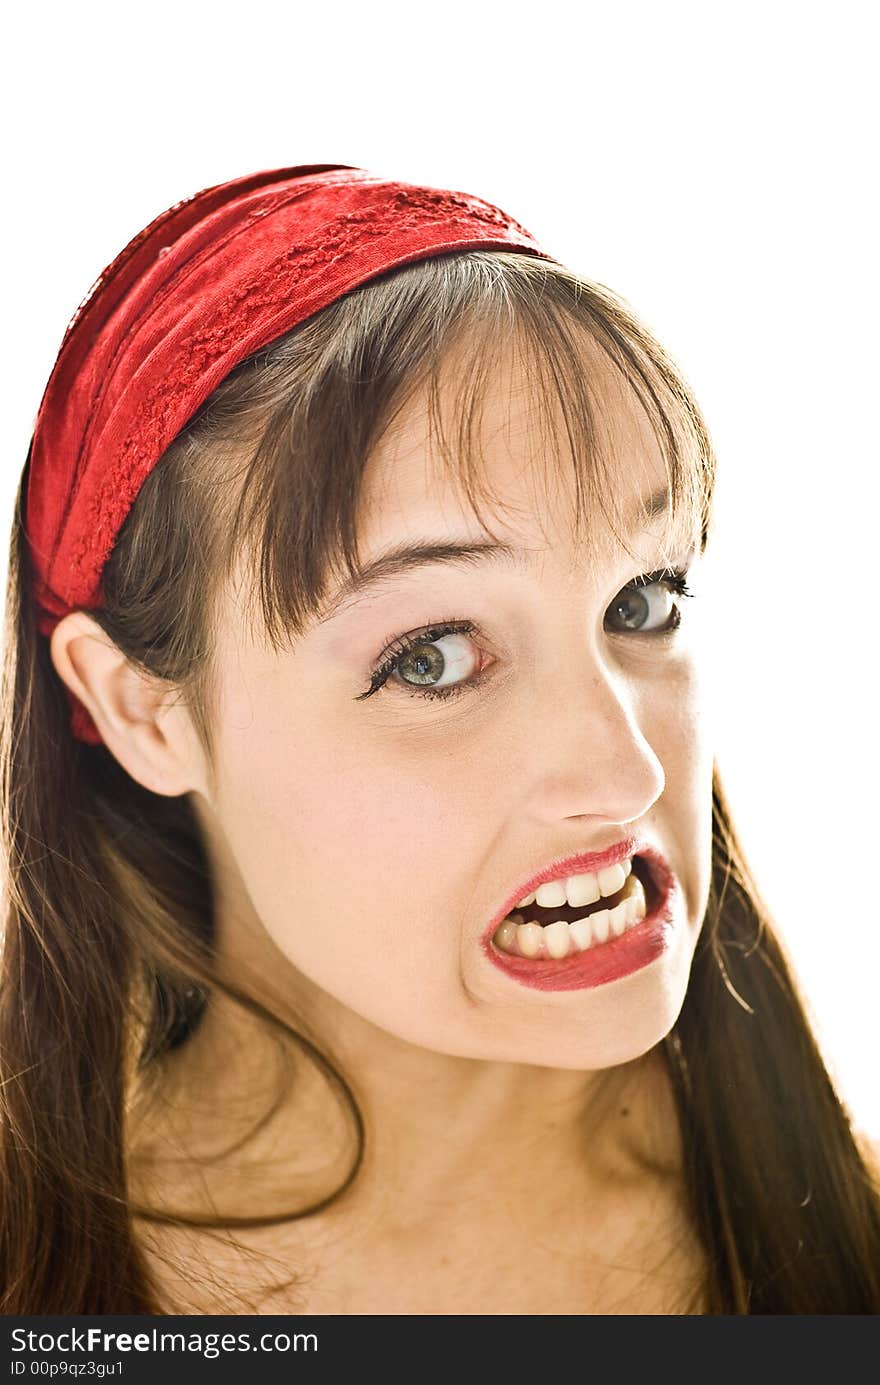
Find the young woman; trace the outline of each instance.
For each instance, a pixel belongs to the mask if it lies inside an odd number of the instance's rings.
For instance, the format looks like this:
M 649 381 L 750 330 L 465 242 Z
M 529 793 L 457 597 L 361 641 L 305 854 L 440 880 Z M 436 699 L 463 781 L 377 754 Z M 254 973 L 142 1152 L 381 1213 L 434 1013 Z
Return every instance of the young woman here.
M 69 328 L 42 403 L 18 496 L 10 557 L 3 704 L 5 935 L 0 1012 L 3 1119 L 0 1281 L 5 1313 L 627 1314 L 866 1313 L 880 1311 L 880 1195 L 877 1171 L 830 1083 L 781 948 L 743 860 L 713 758 L 699 584 L 710 527 L 715 460 L 700 410 L 673 364 L 620 298 L 561 267 L 509 216 L 475 197 L 398 183 L 343 165 L 266 172 L 209 189 L 157 218 L 106 270 Z

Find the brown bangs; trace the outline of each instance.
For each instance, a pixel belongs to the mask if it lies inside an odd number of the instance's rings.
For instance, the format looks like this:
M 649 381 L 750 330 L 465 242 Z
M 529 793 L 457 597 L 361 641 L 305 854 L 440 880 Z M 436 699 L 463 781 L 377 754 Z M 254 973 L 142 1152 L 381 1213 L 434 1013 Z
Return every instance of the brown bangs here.
M 498 378 L 503 350 L 520 352 L 543 442 L 535 454 L 570 470 L 579 537 L 599 512 L 628 553 L 622 519 L 611 487 L 603 431 L 603 400 L 595 369 L 630 393 L 649 421 L 665 463 L 670 499 L 666 540 L 670 549 L 686 533 L 705 547 L 716 468 L 710 437 L 691 391 L 666 353 L 618 296 L 557 264 L 516 252 L 475 251 L 442 256 L 389 273 L 362 286 L 236 368 L 166 453 L 189 456 L 189 481 L 202 493 L 204 580 L 211 588 L 204 610 L 213 613 L 221 590 L 238 574 L 252 626 L 263 630 L 276 650 L 302 634 L 319 614 L 331 587 L 359 570 L 357 523 L 365 466 L 378 443 L 409 400 L 424 391 L 432 438 L 482 528 L 491 534 L 480 504 L 503 508 L 503 500 L 488 490 L 479 439 L 486 390 Z M 211 680 L 207 663 L 198 681 L 206 698 Z

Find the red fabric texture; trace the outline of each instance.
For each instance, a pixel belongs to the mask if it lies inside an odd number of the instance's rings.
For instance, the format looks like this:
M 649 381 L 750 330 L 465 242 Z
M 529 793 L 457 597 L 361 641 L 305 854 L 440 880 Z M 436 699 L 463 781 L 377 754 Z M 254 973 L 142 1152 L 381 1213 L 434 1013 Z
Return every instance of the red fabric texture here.
M 36 419 L 29 457 L 26 517 L 39 631 L 48 637 L 61 617 L 75 608 L 101 608 L 101 575 L 121 526 L 150 470 L 212 391 L 237 364 L 353 288 L 393 268 L 450 251 L 497 247 L 551 259 L 524 227 L 493 205 L 468 194 L 390 181 L 365 170 L 341 165 L 307 165 L 253 174 L 202 191 L 168 209 L 137 235 L 102 273 L 66 331 Z M 102 739 L 89 713 L 68 689 L 73 736 L 96 745 Z

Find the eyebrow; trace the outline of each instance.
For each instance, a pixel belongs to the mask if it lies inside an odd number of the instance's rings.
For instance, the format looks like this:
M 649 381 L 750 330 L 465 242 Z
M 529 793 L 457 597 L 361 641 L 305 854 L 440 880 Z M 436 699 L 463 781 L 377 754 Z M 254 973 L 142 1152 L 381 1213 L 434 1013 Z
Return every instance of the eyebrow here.
M 445 563 L 460 566 L 504 562 L 526 569 L 530 562 L 530 551 L 509 544 L 486 541 L 458 542 L 453 541 L 435 542 L 426 540 L 397 546 L 379 554 L 346 580 L 322 609 L 317 624 L 323 624 L 356 605 L 377 588 L 403 575 L 428 565 Z M 630 523 L 631 530 L 667 512 L 670 498 L 669 490 L 665 487 L 644 499 Z

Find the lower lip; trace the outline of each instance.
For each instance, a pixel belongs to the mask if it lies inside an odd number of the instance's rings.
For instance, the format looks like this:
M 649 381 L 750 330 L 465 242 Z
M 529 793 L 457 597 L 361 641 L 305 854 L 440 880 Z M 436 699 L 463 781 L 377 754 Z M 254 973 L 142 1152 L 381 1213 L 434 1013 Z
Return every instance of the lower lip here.
M 658 959 L 669 948 L 675 920 L 675 900 L 679 890 L 677 879 L 662 859 L 651 856 L 649 865 L 655 896 L 654 906 L 640 923 L 602 944 L 594 944 L 583 952 L 575 952 L 562 959 L 517 957 L 503 952 L 489 939 L 483 945 L 487 957 L 498 969 L 524 986 L 544 991 L 594 988 L 625 977 L 644 968 Z

